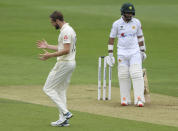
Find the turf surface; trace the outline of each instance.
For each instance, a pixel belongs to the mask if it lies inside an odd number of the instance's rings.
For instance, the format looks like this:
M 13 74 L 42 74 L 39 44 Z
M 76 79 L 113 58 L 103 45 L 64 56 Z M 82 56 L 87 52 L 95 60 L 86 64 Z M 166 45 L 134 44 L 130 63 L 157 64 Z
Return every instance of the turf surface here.
M 0 117 L 1 115 L 0 124 L 0 130 L 3 131 L 55 131 L 59 130 L 72 131 L 144 131 L 151 131 L 149 130 L 156 131 L 160 130 L 163 131 L 173 131 L 178 130 L 178 128 L 153 124 L 122 119 L 109 117 L 102 116 L 79 112 L 77 111 L 73 111 L 74 117 L 70 120 L 71 126 L 69 127 L 52 127 L 49 125 L 51 121 L 58 119 L 56 115 L 58 113 L 57 112 L 56 108 L 32 104 L 9 100 L 4 99 L 0 99 Z

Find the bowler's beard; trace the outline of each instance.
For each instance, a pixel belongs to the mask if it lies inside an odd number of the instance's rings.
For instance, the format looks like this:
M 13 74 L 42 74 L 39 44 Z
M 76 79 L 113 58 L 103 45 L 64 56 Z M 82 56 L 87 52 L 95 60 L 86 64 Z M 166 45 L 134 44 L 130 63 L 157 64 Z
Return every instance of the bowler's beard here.
M 58 30 L 60 28 L 58 24 L 55 25 L 56 30 Z

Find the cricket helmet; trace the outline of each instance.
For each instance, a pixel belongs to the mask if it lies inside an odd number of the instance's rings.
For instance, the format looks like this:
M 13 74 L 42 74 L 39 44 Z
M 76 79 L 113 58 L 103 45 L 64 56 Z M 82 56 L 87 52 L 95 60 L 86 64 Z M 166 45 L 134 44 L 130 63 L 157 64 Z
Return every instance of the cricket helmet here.
M 132 13 L 134 17 L 135 13 L 135 9 L 133 5 L 134 4 L 128 3 L 124 3 L 121 8 L 120 11 L 121 11 L 121 15 L 124 15 L 126 13 Z

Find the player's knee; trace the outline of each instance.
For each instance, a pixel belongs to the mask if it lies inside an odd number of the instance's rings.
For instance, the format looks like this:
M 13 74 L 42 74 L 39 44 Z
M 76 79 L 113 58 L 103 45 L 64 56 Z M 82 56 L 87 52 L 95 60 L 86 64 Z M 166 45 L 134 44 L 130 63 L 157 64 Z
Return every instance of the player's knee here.
M 118 66 L 118 74 L 119 78 L 124 79 L 130 78 L 129 77 L 129 70 L 128 66 Z
M 133 64 L 135 65 L 131 65 L 130 68 L 130 74 L 132 79 L 142 79 L 143 77 L 142 69 L 141 65 L 137 64 Z

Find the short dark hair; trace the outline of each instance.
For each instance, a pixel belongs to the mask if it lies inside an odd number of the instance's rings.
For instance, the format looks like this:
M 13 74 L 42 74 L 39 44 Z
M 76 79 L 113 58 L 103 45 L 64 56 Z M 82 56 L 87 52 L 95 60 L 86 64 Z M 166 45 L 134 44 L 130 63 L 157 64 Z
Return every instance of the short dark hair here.
M 62 13 L 58 11 L 54 11 L 50 16 L 51 19 L 56 22 L 57 19 L 61 21 L 64 21 L 64 18 Z

